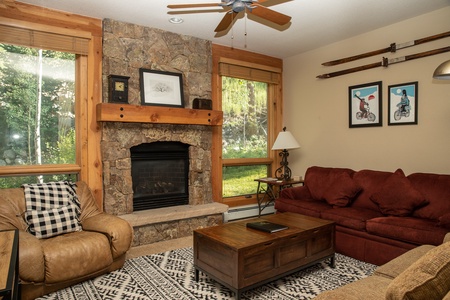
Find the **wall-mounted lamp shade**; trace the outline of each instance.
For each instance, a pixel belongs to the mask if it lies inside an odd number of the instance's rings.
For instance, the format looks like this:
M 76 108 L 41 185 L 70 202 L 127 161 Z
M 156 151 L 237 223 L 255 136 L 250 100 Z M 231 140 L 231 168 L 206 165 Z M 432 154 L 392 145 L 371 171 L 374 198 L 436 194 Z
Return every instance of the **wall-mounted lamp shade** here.
M 433 78 L 437 79 L 441 79 L 450 80 L 450 60 L 448 60 L 439 65 L 434 72 L 433 77 Z
M 277 138 L 272 148 L 272 150 L 276 150 L 293 149 L 300 148 L 300 147 L 299 143 L 295 140 L 294 136 L 288 131 L 283 131 L 279 133 Z

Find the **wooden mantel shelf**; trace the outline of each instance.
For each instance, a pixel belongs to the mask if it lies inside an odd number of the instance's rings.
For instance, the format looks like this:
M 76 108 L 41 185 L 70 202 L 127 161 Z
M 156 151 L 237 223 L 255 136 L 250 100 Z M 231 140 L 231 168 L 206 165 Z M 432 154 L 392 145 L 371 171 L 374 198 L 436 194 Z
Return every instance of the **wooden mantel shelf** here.
M 209 125 L 213 126 L 222 125 L 223 121 L 223 112 L 215 110 L 208 110 L 181 108 L 157 106 L 140 106 L 127 104 L 101 103 L 96 106 L 97 112 L 97 121 L 104 122 L 123 122 L 146 123 L 173 124 L 196 125 Z

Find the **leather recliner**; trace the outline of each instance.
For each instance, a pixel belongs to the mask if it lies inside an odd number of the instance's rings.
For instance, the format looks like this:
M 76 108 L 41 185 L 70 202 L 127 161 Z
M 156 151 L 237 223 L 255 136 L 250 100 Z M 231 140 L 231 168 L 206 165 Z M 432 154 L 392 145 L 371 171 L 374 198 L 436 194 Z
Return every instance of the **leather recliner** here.
M 71 232 L 44 239 L 39 239 L 26 231 L 27 224 L 23 216 L 25 211 L 25 200 L 23 188 L 0 189 L 0 230 L 6 230 L 19 229 L 19 274 L 22 299 L 32 299 L 107 273 L 122 267 L 125 261 L 126 253 L 131 246 L 133 235 L 133 230 L 129 223 L 118 217 L 101 212 L 97 206 L 91 191 L 85 182 L 79 181 L 77 185 L 77 195 L 81 205 L 81 212 L 80 219 L 82 227 L 82 231 Z

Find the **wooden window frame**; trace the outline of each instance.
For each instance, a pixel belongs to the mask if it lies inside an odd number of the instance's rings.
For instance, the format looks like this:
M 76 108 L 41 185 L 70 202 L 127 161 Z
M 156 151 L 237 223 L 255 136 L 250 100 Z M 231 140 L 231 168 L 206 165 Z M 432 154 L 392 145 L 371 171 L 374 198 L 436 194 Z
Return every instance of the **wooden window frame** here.
M 282 96 L 282 60 L 280 59 L 246 51 L 213 44 L 212 49 L 213 64 L 212 87 L 213 109 L 221 110 L 222 106 L 222 75 L 228 76 L 231 74 L 244 79 L 262 81 L 268 83 L 268 128 L 270 128 L 268 136 L 268 146 L 272 145 L 275 140 L 277 133 L 282 129 L 282 109 L 283 105 Z M 225 166 L 235 166 L 252 164 L 268 165 L 270 170 L 275 170 L 279 162 L 279 158 L 274 151 L 269 150 L 267 158 L 243 159 L 231 159 L 233 160 L 222 159 L 222 126 L 213 126 L 212 171 L 213 196 L 215 201 L 226 204 L 231 207 L 258 203 L 256 197 L 240 196 L 223 198 L 222 195 L 222 168 Z M 220 68 L 224 64 L 228 64 L 233 66 L 234 70 L 229 73 Z M 248 72 L 249 69 L 253 69 L 255 73 Z M 255 182 L 255 194 L 257 186 Z
M 19 30 L 35 31 L 44 34 L 71 37 L 76 41 L 87 41 L 87 55 L 77 55 L 76 62 L 77 73 L 76 78 L 76 121 L 76 164 L 50 165 L 15 166 L 0 167 L 0 176 L 14 176 L 40 174 L 78 173 L 79 180 L 85 181 L 93 192 L 99 207 L 103 211 L 103 196 L 102 169 L 100 147 L 100 128 L 96 120 L 96 105 L 102 101 L 102 20 L 52 10 L 41 7 L 13 1 L 4 1 L 0 6 L 0 24 L 3 28 L 10 27 Z M 8 43 L 8 36 L 2 40 L 0 36 L 0 42 Z M 63 49 L 51 49 L 53 50 L 64 51 Z

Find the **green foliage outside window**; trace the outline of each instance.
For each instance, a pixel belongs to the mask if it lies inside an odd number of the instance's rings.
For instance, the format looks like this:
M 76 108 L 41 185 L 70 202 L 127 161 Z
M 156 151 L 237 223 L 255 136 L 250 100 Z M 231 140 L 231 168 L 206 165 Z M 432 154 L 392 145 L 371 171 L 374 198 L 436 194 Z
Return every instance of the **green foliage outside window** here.
M 224 121 L 222 129 L 222 158 L 227 159 L 264 158 L 268 156 L 267 136 L 268 112 L 267 106 L 268 100 L 268 84 L 262 82 L 250 81 L 236 78 L 226 77 L 222 77 L 222 108 L 224 115 Z M 256 187 L 254 179 L 267 176 L 267 165 L 248 165 L 250 166 L 228 167 L 223 167 L 223 197 L 230 197 L 255 193 Z
M 3 44 L 0 44 L 0 166 L 11 165 L 26 165 L 75 163 L 75 54 Z

